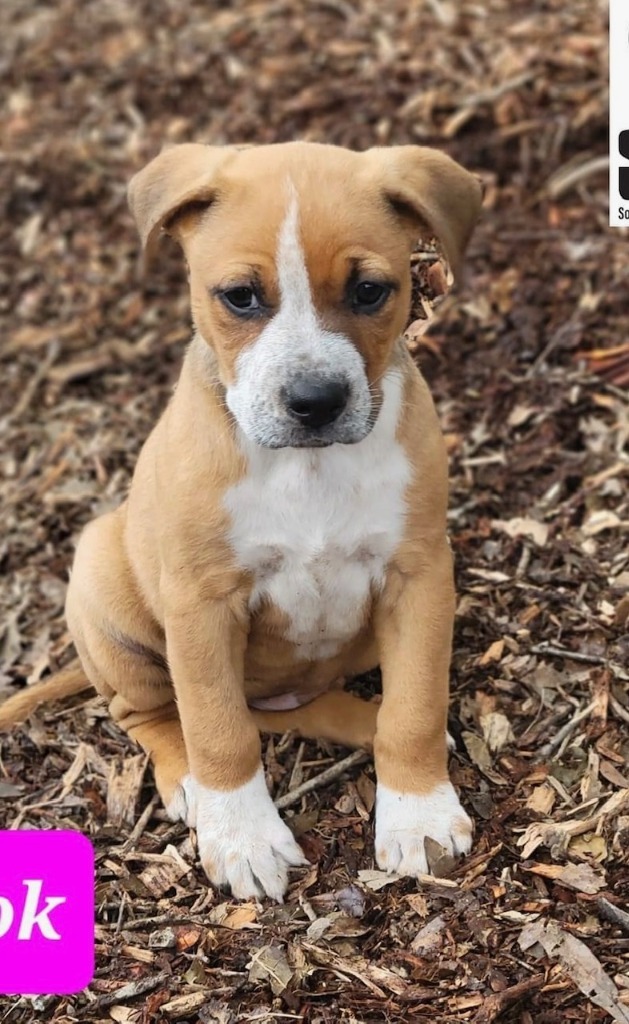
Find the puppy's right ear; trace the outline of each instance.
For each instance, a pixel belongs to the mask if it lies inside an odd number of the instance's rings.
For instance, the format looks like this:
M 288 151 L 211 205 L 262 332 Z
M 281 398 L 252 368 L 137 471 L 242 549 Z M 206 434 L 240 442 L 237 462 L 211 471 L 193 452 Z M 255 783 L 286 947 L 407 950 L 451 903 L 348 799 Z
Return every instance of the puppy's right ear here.
M 178 145 L 163 151 L 131 179 L 128 189 L 128 201 L 139 231 L 143 247 L 152 249 L 160 230 L 177 235 L 176 225 L 180 225 L 186 213 L 198 212 L 208 206 L 214 199 L 217 191 L 217 177 L 219 170 L 241 147 L 232 146 L 216 147 L 193 143 Z

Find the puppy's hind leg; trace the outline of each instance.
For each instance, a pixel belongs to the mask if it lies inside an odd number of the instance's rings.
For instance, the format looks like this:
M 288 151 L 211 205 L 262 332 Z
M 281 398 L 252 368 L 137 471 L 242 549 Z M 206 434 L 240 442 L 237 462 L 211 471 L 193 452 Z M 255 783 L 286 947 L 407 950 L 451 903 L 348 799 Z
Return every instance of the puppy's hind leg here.
M 252 710 L 254 721 L 261 732 L 281 733 L 291 730 L 297 731 L 302 738 L 323 739 L 352 748 L 372 750 L 379 706 L 376 702 L 369 702 L 342 690 L 330 690 L 306 704 L 287 711 L 274 711 Z
M 162 631 L 146 607 L 130 567 L 123 543 L 124 506 L 116 512 L 102 516 L 86 528 L 79 541 L 67 596 L 66 615 L 82 666 L 89 680 L 108 701 L 112 718 L 149 753 L 153 762 L 157 788 L 167 808 L 173 804 L 181 781 L 189 772 L 179 718 L 165 656 L 165 643 Z

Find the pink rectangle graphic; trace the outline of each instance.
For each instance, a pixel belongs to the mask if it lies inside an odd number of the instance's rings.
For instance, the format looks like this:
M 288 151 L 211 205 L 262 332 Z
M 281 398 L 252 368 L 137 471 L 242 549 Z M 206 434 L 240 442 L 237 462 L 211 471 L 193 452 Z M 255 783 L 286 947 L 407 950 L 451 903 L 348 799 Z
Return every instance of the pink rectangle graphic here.
M 85 988 L 94 977 L 94 852 L 90 841 L 79 833 L 68 831 L 0 831 L 0 995 L 70 994 Z

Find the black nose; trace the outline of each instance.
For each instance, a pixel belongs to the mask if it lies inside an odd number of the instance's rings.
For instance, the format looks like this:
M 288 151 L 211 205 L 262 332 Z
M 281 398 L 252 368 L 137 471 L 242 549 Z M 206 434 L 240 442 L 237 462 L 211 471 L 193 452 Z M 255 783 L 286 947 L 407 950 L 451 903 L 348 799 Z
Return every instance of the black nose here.
M 346 406 L 349 394 L 349 386 L 345 381 L 326 380 L 319 378 L 305 377 L 292 383 L 284 392 L 284 401 L 290 416 L 304 426 L 316 428 L 328 425 L 335 421 Z

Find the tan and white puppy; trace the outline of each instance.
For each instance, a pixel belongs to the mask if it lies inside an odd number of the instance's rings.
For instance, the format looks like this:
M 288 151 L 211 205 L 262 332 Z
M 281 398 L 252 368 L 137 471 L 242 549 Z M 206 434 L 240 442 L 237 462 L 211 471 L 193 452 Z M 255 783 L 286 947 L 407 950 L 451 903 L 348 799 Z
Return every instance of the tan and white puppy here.
M 109 701 L 112 716 L 152 754 L 158 789 L 170 814 L 196 827 L 201 860 L 212 883 L 230 885 L 235 896 L 284 896 L 288 867 L 304 863 L 303 854 L 269 798 L 261 762 L 259 730 L 287 730 L 374 750 L 377 776 L 376 857 L 380 868 L 413 876 L 428 871 L 424 841 L 429 836 L 456 854 L 470 850 L 471 824 L 447 775 L 446 721 L 454 601 L 452 559 L 446 534 L 447 462 L 437 417 L 425 383 L 400 341 L 410 302 L 409 255 L 422 228 L 437 235 L 456 274 L 480 207 L 481 189 L 475 178 L 442 153 L 412 146 L 362 152 L 309 142 L 249 148 L 182 145 L 162 153 L 130 182 L 130 202 L 143 242 L 151 247 L 162 230 L 178 239 L 187 258 L 195 332 L 174 396 L 141 452 L 128 499 L 120 508 L 89 525 L 80 539 L 68 592 L 67 617 L 87 677 Z M 342 691 L 343 680 L 380 664 L 382 671 L 383 703 L 372 705 Z

